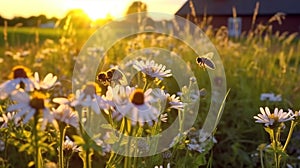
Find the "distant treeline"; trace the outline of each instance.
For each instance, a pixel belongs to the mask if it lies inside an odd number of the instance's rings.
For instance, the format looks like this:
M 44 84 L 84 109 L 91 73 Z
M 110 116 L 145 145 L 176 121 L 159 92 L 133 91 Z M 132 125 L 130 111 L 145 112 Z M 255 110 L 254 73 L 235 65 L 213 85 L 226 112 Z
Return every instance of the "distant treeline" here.
M 10 27 L 32 27 L 53 28 L 62 28 L 65 24 L 69 24 L 71 23 L 73 28 L 88 28 L 92 26 L 105 24 L 109 19 L 110 18 L 103 19 L 99 19 L 93 22 L 88 16 L 82 9 L 73 9 L 69 11 L 68 11 L 64 17 L 59 19 L 55 17 L 49 18 L 42 14 L 38 16 L 31 16 L 26 18 L 24 17 L 14 17 L 13 19 L 9 19 L 5 18 L 0 15 L 0 26 L 4 26 L 6 24 Z
M 40 15 L 38 16 L 33 16 L 25 18 L 26 17 L 15 17 L 12 19 L 8 19 L 1 16 L 0 17 L 0 26 L 4 26 L 6 20 L 7 23 L 7 26 L 14 26 L 31 27 L 36 27 L 42 25 L 40 24 L 52 23 L 56 23 L 59 19 L 55 17 L 49 18 L 48 18 L 44 15 Z
M 10 27 L 34 27 L 55 28 L 61 28 L 66 24 L 72 24 L 73 29 L 74 28 L 84 28 L 95 27 L 100 26 L 112 20 L 110 17 L 102 19 L 99 19 L 95 21 L 92 21 L 86 13 L 81 9 L 72 9 L 68 11 L 64 17 L 60 19 L 55 17 L 49 18 L 42 14 L 38 16 L 31 16 L 26 18 L 24 17 L 14 17 L 13 19 L 9 19 L 5 18 L 0 15 L 0 26 L 5 26 L 5 24 Z M 147 12 L 147 5 L 144 3 L 140 1 L 135 1 L 129 6 L 127 11 L 126 14 L 129 14 L 137 12 Z

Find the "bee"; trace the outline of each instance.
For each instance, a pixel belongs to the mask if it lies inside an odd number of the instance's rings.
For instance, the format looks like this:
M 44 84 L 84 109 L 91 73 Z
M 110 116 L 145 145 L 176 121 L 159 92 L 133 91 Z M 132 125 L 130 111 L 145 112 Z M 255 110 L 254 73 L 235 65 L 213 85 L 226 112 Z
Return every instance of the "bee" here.
M 112 84 L 123 84 L 127 83 L 124 75 L 121 71 L 116 68 L 112 68 L 110 69 L 105 72 L 101 72 L 97 75 L 97 79 L 102 85 L 107 86 L 111 85 Z
M 196 59 L 196 62 L 200 67 L 205 68 L 205 67 L 213 70 L 215 69 L 215 65 L 213 61 L 211 59 L 213 56 L 213 52 L 210 52 L 204 55 L 200 56 L 199 55 Z

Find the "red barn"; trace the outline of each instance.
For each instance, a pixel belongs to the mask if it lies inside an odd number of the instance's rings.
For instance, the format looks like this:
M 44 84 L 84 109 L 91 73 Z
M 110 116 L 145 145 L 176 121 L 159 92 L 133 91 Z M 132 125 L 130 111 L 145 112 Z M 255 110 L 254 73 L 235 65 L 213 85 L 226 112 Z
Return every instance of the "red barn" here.
M 269 19 L 277 13 L 281 13 L 277 16 L 284 14 L 284 18 L 281 25 L 278 21 L 272 22 L 273 30 L 274 31 L 278 30 L 282 32 L 287 31 L 291 33 L 296 32 L 300 33 L 300 0 L 188 0 L 176 13 L 176 15 L 184 17 L 196 15 L 196 18 L 201 21 L 206 15 L 206 18 L 212 16 L 213 18 L 211 23 L 214 27 L 227 26 L 229 31 L 230 36 L 231 35 L 245 31 L 250 29 L 252 25 L 253 16 L 255 13 L 255 9 L 258 9 L 257 14 L 255 18 L 255 24 L 260 23 L 267 23 Z M 235 13 L 236 13 L 236 17 L 233 17 Z M 237 12 L 233 12 L 234 10 Z M 232 26 L 237 25 L 239 26 Z

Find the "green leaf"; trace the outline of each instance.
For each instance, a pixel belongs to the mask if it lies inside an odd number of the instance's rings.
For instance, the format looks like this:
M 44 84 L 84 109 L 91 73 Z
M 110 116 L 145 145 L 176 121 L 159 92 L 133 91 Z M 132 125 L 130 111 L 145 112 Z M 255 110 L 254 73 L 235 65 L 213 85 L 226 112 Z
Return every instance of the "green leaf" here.
M 106 129 L 113 130 L 114 128 L 110 125 L 112 124 L 103 124 L 99 127 Z
M 197 165 L 198 166 L 204 165 L 208 162 L 206 162 L 206 158 L 205 155 L 199 154 L 196 158 L 193 163 Z
M 108 144 L 113 144 L 117 142 L 119 138 L 112 132 L 108 132 L 108 137 L 110 138 L 105 139 L 104 142 Z
M 71 137 L 75 140 L 74 141 L 77 145 L 81 145 L 85 144 L 85 142 L 80 136 L 74 135 Z
M 27 150 L 28 153 L 29 152 L 31 151 L 26 149 L 29 149 L 31 146 L 29 143 L 27 143 L 25 144 L 21 146 L 20 145 L 19 152 L 21 152 L 26 151 Z

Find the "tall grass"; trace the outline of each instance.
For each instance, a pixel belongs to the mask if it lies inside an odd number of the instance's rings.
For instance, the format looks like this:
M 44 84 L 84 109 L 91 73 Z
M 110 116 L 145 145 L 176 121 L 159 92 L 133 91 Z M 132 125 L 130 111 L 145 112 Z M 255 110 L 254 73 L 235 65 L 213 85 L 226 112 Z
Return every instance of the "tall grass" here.
M 223 27 L 215 29 L 210 24 L 211 18 L 205 17 L 200 20 L 192 9 L 190 17 L 201 27 L 206 28 L 204 31 L 217 48 L 221 56 L 227 77 L 227 86 L 231 90 L 228 96 L 224 112 L 215 134 L 218 142 L 214 147 L 211 154 L 212 158 L 212 167 L 255 167 L 259 165 L 259 159 L 256 154 L 259 152 L 257 148 L 260 143 L 267 141 L 267 136 L 262 128 L 254 123 L 253 116 L 257 113 L 260 106 L 268 106 L 272 107 L 279 106 L 285 109 L 291 108 L 296 109 L 300 109 L 300 89 L 299 85 L 300 79 L 299 73 L 300 55 L 300 42 L 296 33 L 288 32 L 279 32 L 272 29 L 272 22 L 282 19 L 280 16 L 272 17 L 268 22 L 261 24 L 256 24 L 256 20 L 258 13 L 259 4 L 257 4 L 253 14 L 252 25 L 248 32 L 243 32 L 241 36 L 229 39 L 227 27 Z M 32 67 L 33 70 L 39 70 L 43 75 L 47 72 L 51 72 L 55 74 L 59 74 L 63 86 L 67 86 L 66 91 L 58 90 L 58 94 L 69 93 L 71 89 L 71 80 L 73 67 L 75 58 L 84 42 L 94 30 L 77 30 L 71 34 L 65 33 L 71 29 L 67 26 L 65 30 L 55 30 L 31 28 L 24 28 L 14 27 L 10 28 L 6 26 L 0 30 L 4 32 L 0 36 L 0 46 L 5 46 L 0 49 L 1 54 L 0 58 L 4 58 L 5 62 L 1 63 L 0 70 L 2 74 L 0 81 L 2 82 L 8 74 L 6 69 L 11 69 L 14 65 L 21 64 Z M 168 47 L 171 41 L 175 50 L 183 56 L 186 61 L 193 62 L 195 59 L 195 53 L 184 49 L 181 50 L 176 47 L 177 41 L 173 39 L 164 41 L 162 44 L 151 44 L 151 41 L 155 41 L 159 36 L 151 36 L 147 37 L 149 41 L 145 40 L 143 35 L 128 39 L 136 44 L 146 47 L 161 46 Z M 127 54 L 129 48 L 134 49 L 127 43 L 119 43 L 108 51 L 112 58 L 106 62 L 107 66 L 116 63 L 119 59 Z M 282 95 L 283 100 L 279 102 L 260 101 L 260 94 L 267 92 L 271 92 Z M 10 51 L 15 54 L 25 50 L 30 50 L 31 53 L 19 59 L 14 59 L 10 56 L 5 56 L 4 51 Z M 200 112 L 208 111 L 210 101 L 202 101 Z M 209 85 L 208 80 L 198 80 L 200 87 Z M 206 72 L 200 71 L 196 71 L 196 76 L 206 76 Z M 289 162 L 294 162 L 297 152 L 294 156 L 292 153 Z M 28 161 L 27 155 L 22 157 L 22 160 Z M 197 65 L 192 65 L 192 69 L 198 69 Z M 15 150 L 12 154 L 20 157 Z M 99 156 L 95 156 L 95 161 L 100 158 L 104 159 Z M 12 161 L 14 165 L 18 166 L 17 161 Z M 291 146 L 289 150 L 294 150 L 295 146 Z M 192 2 L 189 6 L 193 8 Z M 202 112 L 201 115 L 206 116 Z

